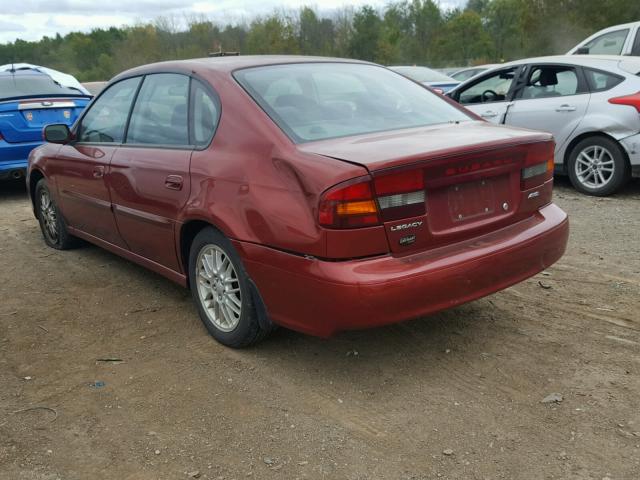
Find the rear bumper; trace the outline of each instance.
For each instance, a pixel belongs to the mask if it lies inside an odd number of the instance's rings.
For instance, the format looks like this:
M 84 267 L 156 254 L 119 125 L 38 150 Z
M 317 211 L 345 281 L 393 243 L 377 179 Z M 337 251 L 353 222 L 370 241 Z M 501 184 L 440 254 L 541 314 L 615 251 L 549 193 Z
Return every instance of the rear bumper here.
M 28 160 L 20 161 L 2 161 L 0 158 L 0 180 L 4 180 L 13 178 L 15 179 L 25 177 L 27 169 L 28 164 Z
M 292 329 L 319 336 L 329 336 L 339 331 L 372 327 L 418 317 L 474 300 L 519 282 L 543 270 L 558 260 L 565 251 L 569 230 L 567 215 L 553 203 L 540 209 L 533 217 L 495 232 L 458 244 L 401 257 L 387 255 L 370 259 L 330 262 L 288 254 L 262 246 L 237 241 L 233 242 L 243 259 L 247 271 L 258 287 L 273 322 Z
M 42 142 L 14 143 L 10 143 L 0 140 L 0 179 L 6 178 L 10 178 L 14 172 L 20 172 L 21 176 L 24 176 L 28 165 L 28 157 L 32 150 L 42 144 Z
M 632 176 L 636 177 L 640 176 L 640 134 L 638 134 L 619 140 L 625 150 L 629 159 L 631 166 Z

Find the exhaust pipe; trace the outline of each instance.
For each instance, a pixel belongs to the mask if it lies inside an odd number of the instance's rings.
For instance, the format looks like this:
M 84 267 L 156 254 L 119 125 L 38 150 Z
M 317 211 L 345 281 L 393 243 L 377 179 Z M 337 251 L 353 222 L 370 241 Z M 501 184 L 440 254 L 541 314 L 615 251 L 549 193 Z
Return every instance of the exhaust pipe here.
M 23 177 L 23 172 L 20 170 L 15 170 L 11 172 L 11 177 L 16 180 L 17 180 Z

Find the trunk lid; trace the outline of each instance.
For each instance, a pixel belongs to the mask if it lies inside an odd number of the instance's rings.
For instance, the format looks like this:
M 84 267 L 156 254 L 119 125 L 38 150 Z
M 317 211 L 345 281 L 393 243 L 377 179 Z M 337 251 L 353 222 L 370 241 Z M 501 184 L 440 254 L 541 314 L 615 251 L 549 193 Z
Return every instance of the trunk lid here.
M 59 124 L 63 123 L 71 126 L 89 102 L 88 98 L 56 98 L 52 99 L 28 99 L 16 101 L 11 101 L 0 103 L 0 132 L 5 140 L 10 143 L 36 142 L 42 140 L 42 130 L 44 126 L 51 124 Z
M 303 144 L 298 147 L 303 151 L 357 164 L 366 167 L 373 178 L 374 190 L 379 178 L 419 170 L 424 179 L 424 212 L 414 216 L 385 220 L 384 202 L 377 196 L 390 250 L 396 253 L 405 253 L 444 246 L 478 236 L 530 217 L 542 204 L 550 202 L 550 184 L 543 189 L 551 174 L 545 169 L 545 175 L 535 177 L 532 183 L 523 183 L 523 170 L 530 165 L 539 165 L 553 158 L 553 142 L 550 134 L 496 126 L 481 121 L 459 124 L 415 129 Z

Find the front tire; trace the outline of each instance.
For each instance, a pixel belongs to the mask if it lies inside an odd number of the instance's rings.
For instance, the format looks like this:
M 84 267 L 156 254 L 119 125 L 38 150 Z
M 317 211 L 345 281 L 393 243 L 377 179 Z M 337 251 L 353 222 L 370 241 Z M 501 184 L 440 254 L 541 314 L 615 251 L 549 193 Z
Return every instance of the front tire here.
M 38 180 L 35 190 L 34 202 L 37 216 L 45 242 L 49 246 L 55 249 L 64 250 L 76 247 L 80 241 L 68 232 L 66 224 L 60 212 L 51 195 L 45 179 Z
M 189 254 L 189 278 L 192 295 L 197 307 L 200 318 L 209 332 L 218 342 L 233 348 L 241 348 L 249 346 L 263 339 L 268 332 L 261 327 L 251 290 L 248 276 L 245 271 L 240 258 L 230 241 L 214 228 L 208 227 L 199 232 L 193 240 Z
M 623 150 L 617 142 L 605 137 L 593 136 L 584 139 L 575 145 L 570 155 L 568 165 L 568 172 L 572 185 L 579 191 L 588 195 L 599 196 L 606 196 L 617 192 L 630 178 L 630 168 Z

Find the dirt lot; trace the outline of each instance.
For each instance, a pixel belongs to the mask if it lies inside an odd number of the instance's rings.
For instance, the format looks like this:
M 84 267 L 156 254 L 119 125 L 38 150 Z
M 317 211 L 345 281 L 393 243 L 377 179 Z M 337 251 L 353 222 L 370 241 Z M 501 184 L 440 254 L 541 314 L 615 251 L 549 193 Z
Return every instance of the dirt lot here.
M 559 180 L 555 199 L 571 215 L 572 233 L 567 255 L 547 272 L 491 297 L 427 318 L 375 330 L 346 333 L 328 341 L 280 330 L 258 347 L 240 352 L 224 348 L 208 337 L 185 290 L 160 277 L 93 246 L 61 253 L 45 247 L 21 185 L 2 184 L 0 193 L 0 479 L 9 479 L 262 479 L 598 479 L 639 479 L 640 475 L 640 183 L 636 182 L 615 198 L 598 199 L 581 196 Z M 562 403 L 541 403 L 551 393 L 562 393 Z

